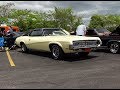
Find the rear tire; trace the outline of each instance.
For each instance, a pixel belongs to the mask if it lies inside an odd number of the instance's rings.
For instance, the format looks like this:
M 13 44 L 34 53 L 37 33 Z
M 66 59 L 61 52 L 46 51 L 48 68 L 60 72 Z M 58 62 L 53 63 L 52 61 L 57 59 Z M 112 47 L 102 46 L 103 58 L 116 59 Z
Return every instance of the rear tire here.
M 110 52 L 114 53 L 115 54 L 120 52 L 120 44 L 118 42 L 114 42 L 112 43 L 111 43 L 109 48 Z
M 60 46 L 56 45 L 52 45 L 51 48 L 52 58 L 56 60 L 62 59 L 64 54 L 62 48 Z
M 21 45 L 21 49 L 23 53 L 27 53 L 28 51 L 28 49 L 24 43 Z

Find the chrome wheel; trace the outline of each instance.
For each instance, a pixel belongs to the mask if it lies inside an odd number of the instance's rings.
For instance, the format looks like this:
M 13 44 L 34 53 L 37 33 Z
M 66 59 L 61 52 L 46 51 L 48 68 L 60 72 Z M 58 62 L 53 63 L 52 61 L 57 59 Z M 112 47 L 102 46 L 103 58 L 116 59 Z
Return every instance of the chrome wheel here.
M 24 46 L 22 45 L 21 49 L 24 53 L 25 49 Z
M 119 43 L 115 42 L 111 44 L 110 45 L 110 52 L 114 53 L 118 53 L 119 49 Z
M 22 52 L 27 52 L 28 50 L 25 44 L 22 44 L 21 47 Z
M 57 45 L 52 45 L 51 51 L 52 53 L 52 57 L 55 59 L 61 59 L 61 58 L 63 55 L 62 49 Z

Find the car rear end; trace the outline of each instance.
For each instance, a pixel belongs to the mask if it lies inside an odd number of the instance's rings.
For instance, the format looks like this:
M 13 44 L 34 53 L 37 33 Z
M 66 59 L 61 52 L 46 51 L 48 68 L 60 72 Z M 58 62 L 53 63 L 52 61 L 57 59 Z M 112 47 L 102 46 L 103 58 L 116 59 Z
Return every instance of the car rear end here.
M 70 45 L 69 45 L 69 48 L 66 48 L 66 50 L 64 50 L 65 51 L 65 53 L 76 53 L 76 52 L 90 52 L 90 51 L 95 49 L 101 46 L 102 43 L 101 39 L 99 37 L 87 37 L 87 38 L 85 37 L 82 39 L 81 40 L 72 40 Z M 87 38 L 89 38 L 88 40 Z M 86 38 L 86 39 L 85 38 Z

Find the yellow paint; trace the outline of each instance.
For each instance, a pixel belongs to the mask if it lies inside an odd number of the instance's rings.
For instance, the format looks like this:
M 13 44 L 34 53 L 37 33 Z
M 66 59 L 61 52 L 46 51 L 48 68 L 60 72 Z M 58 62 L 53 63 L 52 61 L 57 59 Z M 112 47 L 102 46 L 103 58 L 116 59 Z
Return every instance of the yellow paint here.
M 6 48 L 6 53 L 8 57 L 8 59 L 10 63 L 11 66 L 15 66 L 15 65 L 7 49 Z

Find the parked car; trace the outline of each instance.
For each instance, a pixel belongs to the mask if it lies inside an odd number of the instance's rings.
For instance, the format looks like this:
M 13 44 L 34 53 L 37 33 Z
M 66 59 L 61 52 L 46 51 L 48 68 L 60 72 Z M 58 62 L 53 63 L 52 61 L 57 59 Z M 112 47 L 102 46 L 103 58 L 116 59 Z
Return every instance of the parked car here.
M 109 49 L 110 52 L 115 53 L 120 53 L 120 31 L 115 31 L 117 30 L 111 31 L 113 32 L 107 31 L 105 30 L 107 34 L 104 33 L 104 31 L 104 30 L 100 32 L 103 32 L 102 34 L 99 34 L 99 31 L 95 30 L 97 29 L 88 29 L 86 34 L 87 36 L 98 37 L 102 40 L 102 43 L 101 48 L 105 49 Z
M 24 35 L 24 32 L 13 32 L 13 37 L 16 38 L 20 36 Z
M 5 46 L 9 47 L 10 48 L 13 46 L 15 41 L 17 37 L 21 36 L 25 33 L 21 32 L 13 32 L 11 36 L 10 34 L 6 36 L 4 36 L 6 44 L 5 42 Z
M 27 51 L 32 50 L 45 51 L 50 52 L 52 53 L 52 57 L 55 59 L 60 59 L 65 55 L 63 54 L 70 53 L 78 53 L 78 54 L 82 53 L 84 55 L 88 55 L 92 49 L 92 48 L 96 48 L 100 46 L 101 45 L 101 41 L 99 37 L 91 37 L 81 36 L 69 35 L 71 34 L 66 31 L 66 30 L 59 28 L 37 28 L 39 29 L 35 29 L 28 32 L 22 36 L 18 37 L 15 42 L 19 47 L 21 47 L 22 52 L 29 52 Z
M 5 31 L 6 34 L 7 32 L 10 28 L 9 26 L 5 25 L 1 26 L 0 25 L 0 30 Z M 11 26 L 14 32 L 19 32 L 20 31 L 18 26 Z

